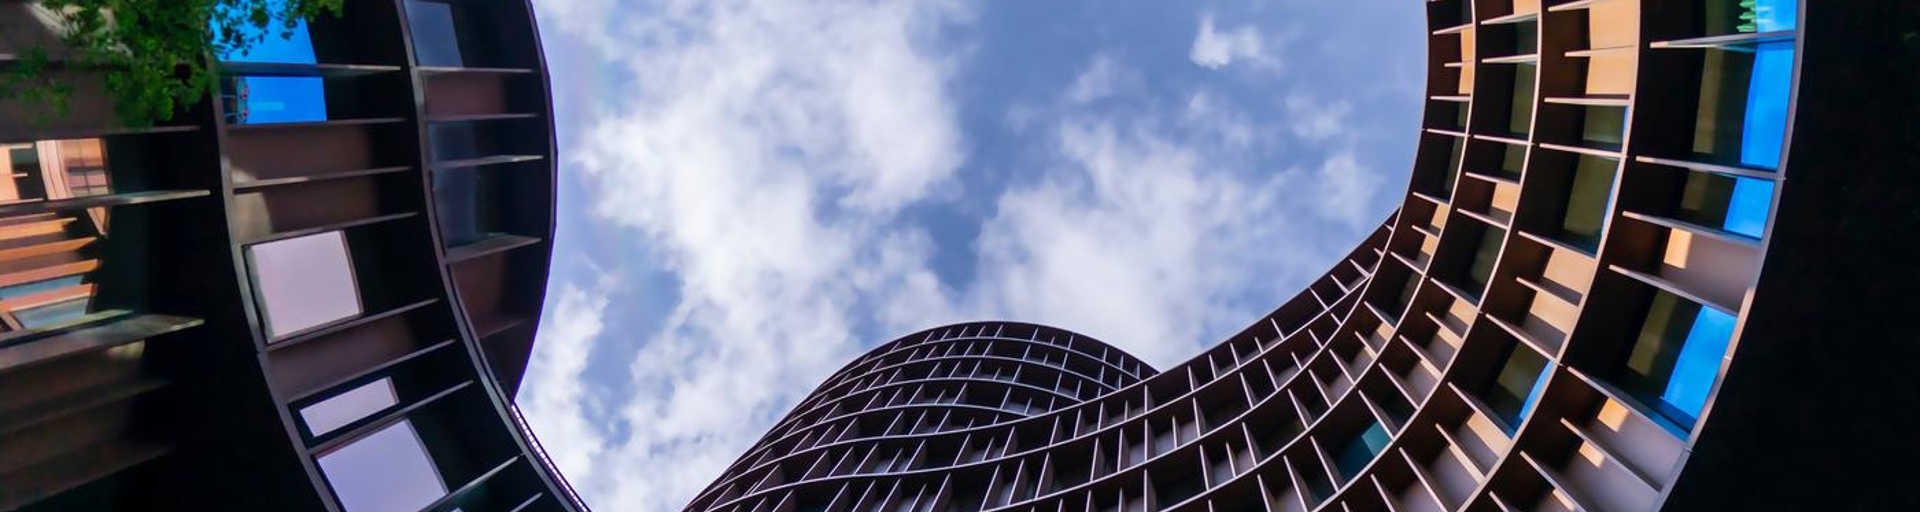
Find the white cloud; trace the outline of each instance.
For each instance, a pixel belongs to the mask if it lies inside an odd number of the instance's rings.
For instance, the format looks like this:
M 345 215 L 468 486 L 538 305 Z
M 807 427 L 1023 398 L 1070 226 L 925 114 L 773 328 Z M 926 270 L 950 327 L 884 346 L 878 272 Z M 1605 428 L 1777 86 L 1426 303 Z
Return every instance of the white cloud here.
M 1228 65 L 1237 60 L 1245 60 L 1270 66 L 1276 62 L 1269 52 L 1268 43 L 1257 28 L 1250 25 L 1224 31 L 1217 30 L 1212 15 L 1202 17 L 1197 34 L 1192 44 L 1189 54 L 1190 61 L 1197 65 L 1211 69 L 1217 69 Z
M 952 56 L 929 43 L 948 25 L 969 20 L 958 3 L 911 0 L 658 0 L 617 7 L 608 0 L 539 2 L 544 22 L 618 76 L 595 78 L 625 88 L 605 93 L 562 167 L 590 192 L 577 201 L 631 249 L 659 259 L 621 263 L 662 268 L 678 281 L 662 325 L 626 330 L 615 284 L 559 285 L 522 395 L 525 410 L 559 465 L 591 504 L 603 510 L 674 510 L 686 504 L 796 400 L 867 345 L 920 328 L 970 318 L 1029 319 L 1089 333 L 1165 367 L 1272 307 L 1353 240 L 1327 238 L 1304 218 L 1365 216 L 1371 205 L 1329 203 L 1364 202 L 1378 181 L 1348 151 L 1307 172 L 1260 168 L 1264 155 L 1286 135 L 1308 139 L 1320 131 L 1259 126 L 1233 98 L 1193 92 L 1174 104 L 1129 103 L 1125 109 L 1093 110 L 1138 93 L 1147 77 L 1104 53 L 1040 104 L 1009 109 L 1002 124 L 1040 148 L 1005 190 L 958 191 L 967 148 L 951 93 Z M 905 213 L 914 206 L 950 199 L 993 205 L 973 247 L 978 270 L 972 283 L 946 283 L 933 270 L 934 234 Z M 1242 60 L 1272 68 L 1269 44 L 1253 26 L 1218 32 L 1208 17 L 1192 50 L 1193 62 L 1213 69 Z M 631 349 L 629 392 L 596 394 L 585 381 L 590 360 L 617 344 Z
M 1290 94 L 1285 100 L 1286 111 L 1290 116 L 1289 124 L 1293 133 L 1297 136 L 1313 142 L 1323 142 L 1340 135 L 1345 135 L 1348 130 L 1348 118 L 1352 111 L 1352 106 L 1347 100 L 1322 101 L 1300 94 Z
M 1360 163 L 1353 148 L 1348 147 L 1335 152 L 1324 160 L 1314 173 L 1310 182 L 1317 191 L 1318 207 L 1317 212 L 1322 216 L 1354 226 L 1360 226 L 1381 221 L 1371 215 L 1375 209 L 1374 199 L 1383 184 L 1383 179 Z
M 584 372 L 590 354 L 604 327 L 603 318 L 609 299 L 603 290 L 584 290 L 571 283 L 561 283 L 554 306 L 548 309 L 540 325 L 538 350 L 534 351 L 518 401 L 524 414 L 536 425 L 543 444 L 564 474 L 583 475 L 591 472 L 594 460 L 607 448 L 603 427 L 586 421 L 587 410 L 601 406 L 587 392 Z
M 927 310 L 898 316 L 900 323 L 933 321 L 947 307 L 925 262 L 932 245 L 919 233 L 890 226 L 900 209 L 952 183 L 951 174 L 964 160 L 961 137 L 946 88 L 951 66 L 928 49 L 927 38 L 966 14 L 953 3 L 910 1 L 667 0 L 615 7 L 600 0 L 542 3 L 542 15 L 633 86 L 605 99 L 576 146 L 567 148 L 567 170 L 585 181 L 594 218 L 624 230 L 635 253 L 643 247 L 661 261 L 632 263 L 662 266 L 678 279 L 677 298 L 658 331 L 600 334 L 604 343 L 638 344 L 630 367 L 632 392 L 603 409 L 616 425 L 586 425 L 587 411 L 564 404 L 588 401 L 591 392 L 557 382 L 580 376 L 593 334 L 602 324 L 579 312 L 604 303 L 563 291 L 540 342 L 541 359 L 531 373 L 528 413 L 568 476 L 593 505 L 610 510 L 675 510 L 710 481 L 800 395 L 857 352 L 866 340 L 856 332 L 888 304 Z
M 1101 53 L 1094 56 L 1089 64 L 1074 80 L 1065 95 L 1067 102 L 1075 104 L 1083 104 L 1113 96 L 1123 88 L 1130 86 L 1139 79 L 1131 70 L 1127 69 L 1109 54 Z
M 980 280 L 969 290 L 968 305 L 991 316 L 1025 319 L 1078 329 L 1163 367 L 1182 361 L 1277 303 L 1286 285 L 1300 283 L 1322 268 L 1333 248 L 1313 237 L 1314 224 L 1284 220 L 1304 213 L 1318 189 L 1304 181 L 1318 176 L 1268 172 L 1253 166 L 1254 154 L 1267 135 L 1252 127 L 1236 106 L 1205 94 L 1193 94 L 1181 108 L 1167 112 L 1115 113 L 1069 111 L 1054 121 L 1053 160 L 1033 183 L 1014 186 L 999 198 L 996 215 L 985 223 L 978 245 Z

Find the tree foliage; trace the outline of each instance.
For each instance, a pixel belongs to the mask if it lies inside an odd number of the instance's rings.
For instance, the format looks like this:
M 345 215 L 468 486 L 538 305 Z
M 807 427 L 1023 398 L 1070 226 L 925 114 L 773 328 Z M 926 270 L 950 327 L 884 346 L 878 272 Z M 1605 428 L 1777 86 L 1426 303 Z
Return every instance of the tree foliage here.
M 218 91 L 219 77 L 215 55 L 246 52 L 270 35 L 289 39 L 298 23 L 324 14 L 338 17 L 344 0 L 40 0 L 41 7 L 59 15 L 65 25 L 61 38 L 67 47 L 61 60 L 50 58 L 47 49 L 32 49 L 0 78 L 0 95 L 45 105 L 53 117 L 64 116 L 74 87 L 45 72 L 54 65 L 98 69 L 104 91 L 114 100 L 116 114 L 127 126 L 140 127 L 171 118 L 175 113 Z

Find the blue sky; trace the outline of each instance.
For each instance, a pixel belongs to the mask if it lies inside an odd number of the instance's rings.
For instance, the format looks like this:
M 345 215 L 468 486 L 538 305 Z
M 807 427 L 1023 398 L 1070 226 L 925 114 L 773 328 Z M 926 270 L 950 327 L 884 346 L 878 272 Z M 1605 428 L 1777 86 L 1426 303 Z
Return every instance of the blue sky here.
M 547 306 L 529 375 L 518 400 L 554 458 L 592 506 L 604 510 L 677 510 L 822 378 L 869 347 L 924 327 L 973 319 L 1034 320 L 1090 334 L 1166 368 L 1238 329 L 1300 289 L 1388 214 L 1404 189 L 1418 123 L 1424 51 L 1421 4 L 1405 0 L 1259 2 L 770 0 L 535 0 L 555 89 L 561 156 L 560 223 Z

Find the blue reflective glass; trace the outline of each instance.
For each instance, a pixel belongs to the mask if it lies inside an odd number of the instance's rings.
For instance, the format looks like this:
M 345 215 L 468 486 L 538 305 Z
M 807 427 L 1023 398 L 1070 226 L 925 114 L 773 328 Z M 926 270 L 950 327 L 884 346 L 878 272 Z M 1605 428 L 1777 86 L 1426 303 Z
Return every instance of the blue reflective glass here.
M 1735 324 L 1735 317 L 1711 308 L 1700 308 L 1677 357 L 1665 391 L 1661 396 L 1662 400 L 1692 417 L 1697 418 L 1706 401 L 1726 350 Z
M 324 83 L 323 79 L 310 77 L 246 77 L 238 79 L 244 83 L 243 89 L 249 91 L 245 100 L 246 111 L 245 124 L 257 124 L 326 121 L 327 117 Z
M 1741 164 L 1777 170 L 1785 135 L 1793 72 L 1793 43 L 1789 41 L 1760 44 L 1756 49 L 1747 99 L 1742 138 Z
M 0 288 L 0 299 L 12 299 L 63 288 L 81 285 L 84 277 L 78 275 L 39 281 Z
M 14 311 L 15 316 L 26 329 L 34 329 L 59 325 L 84 316 L 88 313 L 89 299 L 81 298 L 28 309 Z
M 1761 237 L 1766 223 L 1769 208 L 1775 185 L 1770 181 L 1751 178 L 1739 177 L 1735 181 L 1723 227 L 1729 231 L 1757 238 Z
M 1354 477 L 1384 449 L 1391 439 L 1380 422 L 1375 421 L 1362 431 L 1342 448 L 1335 462 L 1341 472 L 1348 478 Z
M 1790 30 L 1797 26 L 1797 0 L 1749 0 L 1754 2 L 1753 9 L 1755 15 L 1754 24 L 1759 32 Z
M 1532 383 L 1531 390 L 1523 401 L 1518 417 L 1522 420 L 1528 416 L 1532 408 L 1537 402 L 1544 388 L 1545 383 L 1551 372 L 1552 366 L 1549 365 L 1542 368 L 1540 372 Z M 1518 424 L 1516 420 L 1515 424 L 1516 428 Z
M 229 50 L 219 51 L 218 58 L 223 61 L 242 62 L 312 64 L 317 62 L 306 22 L 296 19 L 289 38 L 281 38 L 278 31 L 279 21 L 270 23 L 266 31 L 246 25 L 238 29 L 248 36 L 263 35 L 260 41 L 246 52 L 236 52 Z M 268 4 L 271 9 L 281 9 L 287 0 L 268 0 Z M 211 23 L 213 30 L 218 31 L 222 28 L 218 23 Z
M 464 63 L 453 11 L 455 7 L 445 3 L 408 0 L 405 5 L 414 45 L 416 63 L 423 66 L 461 67 Z

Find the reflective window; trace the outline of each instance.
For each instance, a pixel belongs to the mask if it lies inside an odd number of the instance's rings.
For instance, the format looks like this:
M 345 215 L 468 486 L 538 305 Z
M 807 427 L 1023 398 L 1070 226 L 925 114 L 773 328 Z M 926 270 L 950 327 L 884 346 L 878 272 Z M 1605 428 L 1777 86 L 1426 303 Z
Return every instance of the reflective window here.
M 409 421 L 403 420 L 319 457 L 319 465 L 345 512 L 416 512 L 446 494 L 447 489 L 423 443 Z
M 1514 431 L 1535 405 L 1550 373 L 1550 365 L 1544 356 L 1517 341 L 1510 341 L 1504 361 L 1498 372 L 1483 388 L 1479 396 L 1491 408 L 1500 415 L 1500 419 L 1510 432 Z
M 1582 139 L 1593 146 L 1616 149 L 1622 147 L 1625 132 L 1627 109 L 1623 107 L 1595 106 L 1586 106 L 1584 112 Z
M 421 66 L 459 67 L 464 65 L 456 29 L 452 6 L 446 3 L 417 0 L 407 0 L 406 8 L 415 50 L 416 63 Z
M 90 315 L 93 305 L 95 271 L 101 266 L 94 241 L 106 232 L 108 212 L 104 207 L 84 210 L 57 212 L 37 218 L 17 217 L 11 220 L 17 236 L 29 237 L 38 245 L 60 255 L 52 258 L 22 256 L 9 263 L 20 267 L 0 290 L 0 314 L 12 315 L 1 331 L 54 329 L 98 318 Z M 98 195 L 111 193 L 105 144 L 99 139 L 42 140 L 42 141 L 0 145 L 11 178 L 0 179 L 0 203 L 27 203 Z
M 324 79 L 315 77 L 279 77 L 240 76 L 222 79 L 220 94 L 229 124 L 257 124 L 322 121 L 327 120 Z M 281 24 L 276 19 L 264 30 L 248 26 L 237 27 L 244 35 L 259 37 L 258 41 L 244 53 L 223 48 L 218 54 L 220 60 L 230 62 L 294 64 L 314 64 L 318 62 L 306 21 L 296 18 L 286 37 L 281 36 Z M 268 0 L 269 7 L 278 8 L 288 0 Z M 215 23 L 212 28 L 217 31 L 225 28 Z
M 1777 170 L 1784 143 L 1789 105 L 1791 98 L 1794 55 L 1792 41 L 1764 43 L 1734 50 L 1707 50 L 1704 56 L 1692 152 L 1708 156 L 1710 161 Z
M 1353 478 L 1384 449 L 1390 440 L 1390 437 L 1380 422 L 1374 421 L 1341 448 L 1334 464 L 1347 479 Z
M 1743 19 L 1750 20 L 1749 24 L 1742 26 L 1742 31 L 1751 32 L 1768 32 L 1794 29 L 1797 24 L 1797 0 L 1745 0 L 1740 3 L 1747 11 Z
M 1533 102 L 1534 84 L 1536 77 L 1536 67 L 1531 64 L 1520 64 L 1514 66 L 1513 91 L 1510 105 L 1508 130 L 1511 134 L 1520 135 L 1530 133 L 1533 111 Z
M 1693 172 L 1688 175 L 1680 201 L 1678 216 L 1682 220 L 1757 238 L 1763 234 L 1775 186 L 1771 181 L 1745 177 L 1735 177 L 1718 174 Z
M 1733 316 L 1692 302 L 1664 291 L 1656 291 L 1650 304 L 1637 339 L 1619 368 L 1617 378 L 1622 386 L 1656 408 L 1658 413 L 1686 428 L 1690 428 L 1704 405 L 1718 372 L 1735 324 Z
M 1526 147 L 1517 145 L 1505 145 L 1501 167 L 1498 174 L 1503 177 L 1516 180 L 1520 179 L 1526 155 Z
M 1481 237 L 1476 248 L 1475 255 L 1470 267 L 1468 276 L 1472 283 L 1468 293 L 1477 295 L 1481 293 L 1491 276 L 1505 233 L 1498 229 L 1489 227 L 1482 230 Z
M 1740 160 L 1743 164 L 1777 170 L 1784 141 L 1792 84 L 1793 62 L 1793 43 L 1788 41 L 1761 44 L 1754 52 L 1752 72 L 1746 102 Z
M 1597 249 L 1602 234 L 1611 193 L 1612 180 L 1617 161 L 1586 155 L 1581 155 L 1566 193 L 1565 210 L 1558 239 L 1591 252 Z
M 248 76 L 230 78 L 223 85 L 223 99 L 226 103 L 228 122 L 232 124 L 262 124 L 324 121 L 328 120 L 324 79 L 312 77 L 281 77 Z
M 69 140 L 47 140 L 29 143 L 0 145 L 5 150 L 11 179 L 0 180 L 0 202 L 17 202 L 78 197 L 106 194 L 110 192 L 105 146 L 100 139 L 73 139 Z
M 230 49 L 220 49 L 217 54 L 221 61 L 236 62 L 311 64 L 317 62 L 306 20 L 296 18 L 288 32 L 289 37 L 281 37 L 281 22 L 276 20 L 268 24 L 268 29 L 264 31 L 250 26 L 237 27 L 246 36 L 259 36 L 259 40 L 244 52 L 237 52 Z M 281 10 L 287 0 L 267 0 L 268 7 L 273 10 Z M 214 22 L 210 27 L 217 32 L 226 28 Z
M 270 336 L 277 337 L 358 315 L 362 312 L 346 239 L 340 231 L 324 233 L 254 245 L 247 249 L 259 298 Z
M 390 378 L 382 378 L 331 397 L 301 409 L 300 413 L 311 435 L 319 436 L 353 423 L 398 403 L 397 394 Z

